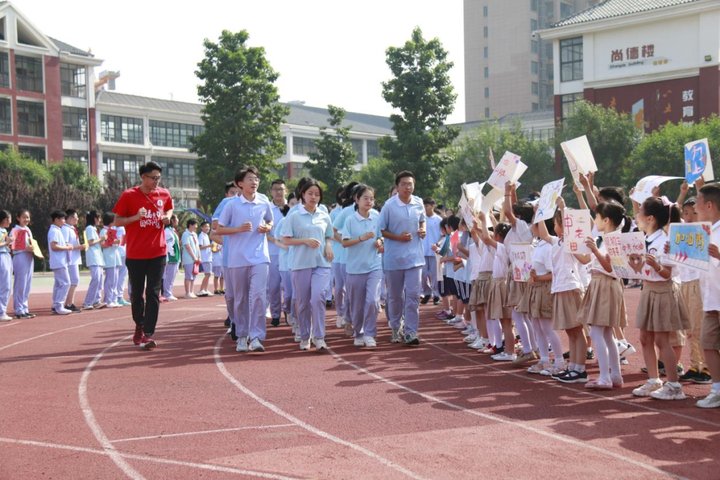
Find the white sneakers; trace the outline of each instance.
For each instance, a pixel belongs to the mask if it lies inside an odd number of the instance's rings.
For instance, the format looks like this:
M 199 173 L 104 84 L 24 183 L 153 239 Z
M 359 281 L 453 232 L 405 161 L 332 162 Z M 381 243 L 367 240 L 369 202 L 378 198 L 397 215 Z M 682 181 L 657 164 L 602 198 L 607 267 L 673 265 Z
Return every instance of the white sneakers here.
M 468 345 L 468 347 L 477 350 L 481 350 L 485 349 L 488 345 L 489 340 L 485 338 L 481 337 L 479 337 L 472 343 Z
M 696 402 L 696 406 L 700 408 L 704 408 L 708 409 L 713 408 L 720 408 L 720 392 L 712 391 L 704 398 Z
M 650 395 L 653 398 L 660 400 L 684 400 L 686 396 L 683 391 L 681 386 L 679 383 L 675 385 L 670 384 L 674 382 L 665 382 L 665 384 L 660 388 L 651 392 Z
M 247 338 L 245 337 L 241 337 L 243 338 L 238 338 L 236 346 L 236 352 L 246 352 L 249 350 L 248 345 Z
M 663 385 L 662 381 L 658 379 L 652 380 L 648 379 L 646 383 L 634 389 L 631 393 L 635 396 L 644 397 L 649 397 L 655 391 L 661 389 Z
M 342 316 L 338 315 L 336 318 L 336 327 L 339 328 L 343 328 L 343 326 L 345 322 L 344 318 Z
M 310 340 L 303 340 L 301 339 L 299 343 L 299 349 L 303 351 L 305 351 L 309 350 L 310 344 Z
M 323 338 L 313 338 L 312 341 L 314 344 L 317 351 L 323 351 L 327 349 L 327 345 Z
M 368 348 L 376 348 L 377 344 L 375 339 L 374 338 L 369 336 L 366 336 L 362 339 L 364 339 L 365 347 Z
M 354 337 L 353 345 L 356 347 L 364 347 L 365 345 L 365 341 L 363 337 L 356 337 L 355 339 Z
M 5 314 L 6 315 L 0 316 L 0 321 L 3 322 L 7 322 L 12 320 L 12 317 L 9 316 Z
M 166 300 L 171 301 L 175 301 L 179 299 L 173 295 L 169 295 L 171 296 L 165 297 Z

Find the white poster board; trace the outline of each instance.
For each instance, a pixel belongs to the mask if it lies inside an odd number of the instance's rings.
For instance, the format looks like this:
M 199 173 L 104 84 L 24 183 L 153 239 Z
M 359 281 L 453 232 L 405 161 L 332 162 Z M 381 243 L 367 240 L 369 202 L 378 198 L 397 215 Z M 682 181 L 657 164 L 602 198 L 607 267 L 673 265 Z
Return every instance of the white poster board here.
M 630 232 L 626 233 L 612 232 L 603 236 L 603 241 L 611 260 L 612 267 L 614 272 L 618 277 L 628 279 L 647 279 L 651 277 L 653 269 L 645 264 L 646 254 L 645 235 L 640 232 Z
M 586 136 L 584 135 L 561 143 L 561 147 L 565 155 L 573 179 L 576 185 L 581 189 L 583 188 L 579 180 L 579 174 L 586 175 L 591 172 L 597 172 L 598 169 L 588 141 Z
M 633 192 L 630 196 L 633 201 L 642 204 L 645 200 L 653 195 L 653 190 L 663 183 L 669 180 L 681 180 L 684 178 L 682 177 L 652 175 L 640 179 L 636 185 Z
M 590 254 L 591 252 L 585 243 L 586 238 L 592 236 L 592 231 L 593 221 L 589 209 L 568 209 L 566 208 L 563 213 L 563 231 L 564 239 L 563 247 L 565 251 L 574 254 Z
M 533 223 L 538 223 L 552 218 L 555 213 L 557 207 L 556 202 L 561 193 L 564 186 L 564 179 L 565 178 L 550 182 L 544 185 L 541 191 L 540 197 L 538 201 L 538 207 L 533 220 Z
M 487 182 L 489 184 L 496 189 L 504 192 L 506 183 L 508 182 L 515 183 L 528 168 L 520 159 L 521 157 L 511 152 L 507 151 L 503 156 L 496 166 Z
M 531 243 L 510 243 L 509 246 L 508 251 L 511 262 L 513 280 L 517 282 L 530 282 L 530 272 L 532 269 L 532 259 L 533 247 Z

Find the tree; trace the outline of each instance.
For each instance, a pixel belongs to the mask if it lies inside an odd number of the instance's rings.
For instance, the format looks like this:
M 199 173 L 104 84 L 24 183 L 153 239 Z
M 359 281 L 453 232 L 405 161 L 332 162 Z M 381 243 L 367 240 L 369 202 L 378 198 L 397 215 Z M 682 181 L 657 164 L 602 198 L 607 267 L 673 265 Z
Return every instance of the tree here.
M 449 151 L 452 159 L 446 168 L 440 198 L 447 206 L 455 206 L 460 199 L 462 183 L 482 182 L 488 179 L 492 171 L 489 159 L 489 150 L 492 149 L 497 163 L 506 150 L 521 156 L 522 160 L 529 168 L 520 179 L 521 187 L 519 191 L 520 197 L 534 191 L 539 191 L 545 183 L 557 179 L 558 175 L 553 172 L 552 148 L 547 142 L 530 138 L 522 131 L 521 123 L 516 123 L 508 129 L 503 129 L 496 123 L 486 123 L 474 131 L 458 140 Z
M 644 136 L 631 155 L 630 160 L 624 167 L 622 173 L 623 182 L 626 187 L 633 187 L 638 180 L 648 175 L 663 175 L 684 177 L 684 144 L 704 138 L 708 138 L 712 159 L 717 163 L 720 153 L 720 118 L 713 116 L 702 120 L 698 124 L 669 123 L 651 133 Z M 668 184 L 663 184 L 663 191 L 674 199 L 679 189 L 679 182 Z
M 390 116 L 396 138 L 388 137 L 381 139 L 380 145 L 390 164 L 390 171 L 410 170 L 416 175 L 416 194 L 421 196 L 433 193 L 443 168 L 450 159 L 441 152 L 459 135 L 459 128 L 444 126 L 444 121 L 452 113 L 457 96 L 450 81 L 449 72 L 454 63 L 447 61 L 447 54 L 437 37 L 427 42 L 423 37 L 420 28 L 415 28 L 409 41 L 402 47 L 389 47 L 386 52 L 386 61 L 394 78 L 383 83 L 383 98 L 401 113 Z
M 378 157 L 369 160 L 367 165 L 361 170 L 355 174 L 353 179 L 361 183 L 371 186 L 375 191 L 375 202 L 377 206 L 381 205 L 389 196 L 391 190 L 394 185 L 394 175 L 390 173 L 392 169 L 390 161 L 384 158 Z
M 202 117 L 205 127 L 204 131 L 192 139 L 192 151 L 198 153 L 197 173 L 202 203 L 214 203 L 224 196 L 223 186 L 226 181 L 232 179 L 237 169 L 245 165 L 255 165 L 263 176 L 270 174 L 276 166 L 276 160 L 283 154 L 285 146 L 280 133 L 280 124 L 289 112 L 287 107 L 279 103 L 279 96 L 275 85 L 278 75 L 266 60 L 264 48 L 246 45 L 249 35 L 245 30 L 235 33 L 224 30 L 217 43 L 204 40 L 205 58 L 198 63 L 197 76 L 202 82 L 198 87 L 198 94 L 204 106 Z
M 600 105 L 591 104 L 583 101 L 576 104 L 573 114 L 567 117 L 557 131 L 556 136 L 557 144 L 556 148 L 559 155 L 563 154 L 559 142 L 586 135 L 598 167 L 598 171 L 595 178 L 595 184 L 599 186 L 619 186 L 622 180 L 620 174 L 634 149 L 640 140 L 642 132 L 635 127 L 630 115 L 617 112 L 614 108 L 607 108 Z M 562 160 L 566 172 L 568 171 L 566 160 Z
M 353 167 L 356 162 L 356 154 L 349 137 L 350 126 L 343 127 L 342 125 L 346 112 L 342 108 L 329 105 L 328 110 L 330 114 L 328 122 L 333 131 L 329 132 L 327 127 L 323 126 L 320 130 L 321 139 L 315 143 L 317 151 L 310 153 L 309 157 L 312 162 L 309 167 L 309 172 L 312 177 L 324 183 L 327 187 L 327 193 L 334 194 L 340 186 L 346 185 L 353 173 Z

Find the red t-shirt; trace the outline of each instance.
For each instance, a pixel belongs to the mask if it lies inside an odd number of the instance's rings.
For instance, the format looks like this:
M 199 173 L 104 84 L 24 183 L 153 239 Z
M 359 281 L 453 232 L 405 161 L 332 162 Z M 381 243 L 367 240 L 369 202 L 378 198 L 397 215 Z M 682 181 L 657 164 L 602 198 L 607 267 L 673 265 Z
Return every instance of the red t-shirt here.
M 123 191 L 113 210 L 115 214 L 122 217 L 130 217 L 136 215 L 141 206 L 147 210 L 145 217 L 138 221 L 126 225 L 126 251 L 128 259 L 148 259 L 160 257 L 166 255 L 165 227 L 162 221 L 162 216 L 168 211 L 173 209 L 173 202 L 168 190 L 159 187 L 146 195 L 137 186 Z

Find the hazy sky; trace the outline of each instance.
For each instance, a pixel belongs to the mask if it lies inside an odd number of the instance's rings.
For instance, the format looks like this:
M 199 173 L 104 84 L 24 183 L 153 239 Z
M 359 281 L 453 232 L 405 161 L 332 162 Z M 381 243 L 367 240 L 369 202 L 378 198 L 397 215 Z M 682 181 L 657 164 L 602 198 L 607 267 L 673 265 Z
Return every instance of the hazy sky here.
M 438 37 L 454 63 L 452 79 L 458 98 L 451 122 L 464 122 L 462 0 L 368 0 L 352 2 L 340 0 L 210 0 L 198 1 L 176 0 L 93 0 L 10 0 L 43 33 L 83 49 L 89 49 L 105 62 L 100 69 L 119 70 L 121 75 L 117 82 L 117 92 L 197 102 L 195 68 L 203 53 L 202 41 L 206 38 L 216 41 L 224 28 L 233 31 L 248 30 L 251 46 L 264 46 L 271 65 L 281 74 L 277 83 L 282 101 L 303 100 L 308 105 L 322 107 L 331 104 L 356 112 L 390 115 L 391 109 L 381 96 L 381 82 L 391 75 L 385 63 L 385 49 L 389 46 L 400 46 L 409 38 L 414 27 L 419 26 L 426 38 Z

